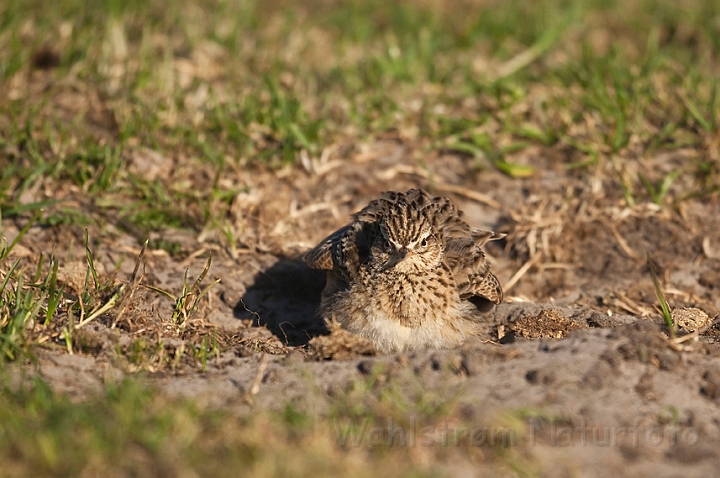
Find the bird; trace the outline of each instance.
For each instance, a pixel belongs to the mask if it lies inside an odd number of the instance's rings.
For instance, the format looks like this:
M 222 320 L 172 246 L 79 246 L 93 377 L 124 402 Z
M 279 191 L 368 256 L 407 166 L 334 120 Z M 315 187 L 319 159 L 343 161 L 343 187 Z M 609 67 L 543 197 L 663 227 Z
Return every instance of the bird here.
M 481 331 L 483 313 L 503 301 L 503 291 L 482 249 L 488 241 L 501 239 L 505 234 L 470 227 L 463 219 L 463 213 L 446 197 L 434 197 L 422 189 L 411 189 L 405 192 L 386 191 L 353 216 L 351 222 L 330 235 L 302 257 L 311 268 L 327 271 L 326 285 L 321 295 L 319 314 L 328 322 L 339 323 L 343 329 L 370 340 L 377 351 L 383 353 L 400 353 L 432 348 L 452 348 Z

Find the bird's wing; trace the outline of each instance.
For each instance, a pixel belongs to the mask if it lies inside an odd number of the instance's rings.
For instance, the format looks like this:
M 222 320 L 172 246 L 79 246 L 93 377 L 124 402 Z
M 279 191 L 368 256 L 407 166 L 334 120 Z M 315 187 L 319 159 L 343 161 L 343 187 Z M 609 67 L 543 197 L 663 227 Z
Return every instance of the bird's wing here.
M 468 224 L 462 219 L 463 213 L 457 209 L 455 205 L 447 198 L 443 197 L 434 197 L 424 209 L 424 213 L 433 224 L 433 230 L 441 232 L 441 239 L 445 242 L 451 241 L 455 239 L 466 238 L 472 236 L 472 230 Z
M 382 220 L 383 216 L 387 214 L 388 210 L 398 203 L 402 199 L 406 197 L 406 193 L 391 191 L 381 192 L 378 198 L 373 200 L 361 210 L 353 215 L 355 221 L 363 223 L 378 223 Z M 408 193 L 415 191 L 425 192 L 418 190 L 411 190 Z
M 483 298 L 495 304 L 501 303 L 503 296 L 503 292 L 498 280 L 490 270 L 490 266 L 481 247 L 491 240 L 500 239 L 506 235 L 495 232 L 471 228 L 462 218 L 462 213 L 447 198 L 439 197 L 433 199 L 432 205 L 428 208 L 435 225 L 435 231 L 441 231 L 444 248 L 446 263 L 452 271 L 456 282 L 458 292 L 461 298 L 475 302 L 475 298 Z
M 473 229 L 470 235 L 462 237 L 449 238 L 446 242 L 445 254 L 447 263 L 453 272 L 460 297 L 472 301 L 474 297 L 482 297 L 496 304 L 502 302 L 503 292 L 498 280 L 490 270 L 490 265 L 480 247 L 489 240 L 499 239 L 505 235 L 482 230 Z
M 379 229 L 378 224 L 390 205 L 396 201 L 401 193 L 387 192 L 381 194 L 379 198 L 372 201 L 365 207 L 353 215 L 353 222 L 336 231 L 322 241 L 318 245 L 303 256 L 303 260 L 312 268 L 334 271 L 347 281 L 352 280 L 362 263 L 367 260 L 371 247 Z
M 503 239 L 507 234 L 488 230 L 476 229 L 472 229 L 472 235 L 475 241 L 476 247 L 481 247 L 487 243 L 491 241 Z
M 326 238 L 317 246 L 303 256 L 304 261 L 312 268 L 331 271 L 336 273 L 348 283 L 352 281 L 358 272 L 361 264 L 368 260 L 372 245 L 378 232 L 378 223 L 355 220 L 355 221 L 338 230 Z
M 324 239 L 314 248 L 304 254 L 303 259 L 311 268 L 325 270 L 338 270 L 339 265 L 334 258 L 338 256 L 340 248 L 345 238 L 351 230 L 352 223 L 339 229 Z

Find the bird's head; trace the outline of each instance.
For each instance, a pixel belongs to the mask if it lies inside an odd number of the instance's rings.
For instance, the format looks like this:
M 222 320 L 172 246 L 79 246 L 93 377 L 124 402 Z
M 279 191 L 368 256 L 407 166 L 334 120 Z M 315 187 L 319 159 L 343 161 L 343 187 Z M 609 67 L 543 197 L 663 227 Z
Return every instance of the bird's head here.
M 379 233 L 377 237 L 373 248 L 377 258 L 384 262 L 383 269 L 394 268 L 400 272 L 407 273 L 418 273 L 435 268 L 442 261 L 443 249 L 441 244 L 430 220 L 424 215 L 422 210 L 418 210 L 401 203 L 392 208 L 380 223 Z

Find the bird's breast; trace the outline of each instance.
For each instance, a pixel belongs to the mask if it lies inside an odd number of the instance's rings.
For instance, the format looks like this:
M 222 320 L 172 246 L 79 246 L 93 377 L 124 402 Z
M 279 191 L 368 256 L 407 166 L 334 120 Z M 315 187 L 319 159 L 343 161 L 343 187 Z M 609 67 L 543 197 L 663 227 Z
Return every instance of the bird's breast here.
M 445 348 L 455 346 L 476 330 L 472 322 L 463 320 L 460 308 L 460 300 L 451 277 L 432 271 L 423 275 L 383 274 L 363 274 L 346 290 L 337 295 L 329 314 L 349 331 L 372 340 L 375 347 L 382 352 L 398 352 L 427 347 Z
M 453 307 L 457 293 L 452 280 L 434 271 L 423 274 L 408 275 L 391 271 L 391 272 L 370 277 L 365 281 L 367 297 L 376 304 L 373 308 L 377 311 L 407 327 L 415 327 L 432 318 L 447 316 Z

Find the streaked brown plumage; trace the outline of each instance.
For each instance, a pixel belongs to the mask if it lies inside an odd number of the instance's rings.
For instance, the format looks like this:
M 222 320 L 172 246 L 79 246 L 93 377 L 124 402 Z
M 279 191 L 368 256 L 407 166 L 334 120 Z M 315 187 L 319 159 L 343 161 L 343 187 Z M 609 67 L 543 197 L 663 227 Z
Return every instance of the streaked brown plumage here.
M 462 218 L 462 213 L 445 197 L 433 197 L 418 188 L 404 192 L 385 192 L 354 216 L 354 220 L 328 237 L 303 257 L 312 268 L 328 270 L 327 283 L 322 297 L 321 313 L 328 320 L 337 320 L 345 329 L 371 340 L 380 352 L 399 352 L 428 347 L 444 348 L 457 345 L 469 336 L 477 333 L 482 312 L 502 301 L 503 292 L 481 248 L 487 241 L 502 238 L 502 234 L 471 228 Z

